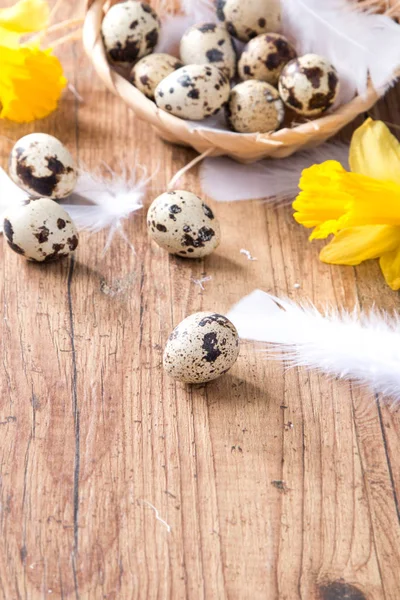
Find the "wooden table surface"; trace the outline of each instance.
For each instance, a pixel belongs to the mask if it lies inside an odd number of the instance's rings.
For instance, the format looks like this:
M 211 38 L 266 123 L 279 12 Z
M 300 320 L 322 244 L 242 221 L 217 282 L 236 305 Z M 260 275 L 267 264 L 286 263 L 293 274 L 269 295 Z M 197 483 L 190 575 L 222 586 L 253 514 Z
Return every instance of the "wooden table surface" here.
M 101 256 L 107 234 L 83 235 L 75 259 L 44 266 L 29 264 L 1 244 L 1 294 L 0 517 L 0 597 L 4 600 L 53 598 L 108 599 L 357 600 L 398 600 L 400 596 L 400 507 L 399 408 L 356 387 L 267 361 L 258 344 L 243 343 L 240 358 L 230 373 L 204 387 L 186 387 L 169 379 L 162 370 L 162 350 L 172 328 L 184 317 L 199 310 L 225 311 L 255 287 L 298 300 L 308 297 L 318 305 L 399 308 L 398 295 L 386 288 L 375 260 L 357 268 L 331 267 L 318 262 L 319 243 L 308 244 L 307 233 L 293 221 L 290 208 L 277 209 L 260 202 L 212 204 L 222 223 L 223 242 L 215 254 L 204 260 L 186 261 L 166 254 L 147 238 L 144 209 L 124 224 L 136 254 L 117 236 L 106 256 Z M 194 152 L 164 144 L 101 84 L 78 43 L 64 46 L 60 53 L 66 73 L 84 99 L 82 104 L 66 91 L 58 111 L 45 120 L 24 127 L 0 122 L 0 134 L 14 140 L 32 131 L 46 131 L 62 139 L 80 161 L 93 170 L 104 160 L 117 170 L 121 162 L 144 165 L 154 176 L 149 186 L 145 207 L 164 189 L 173 174 L 195 156 Z M 375 116 L 400 125 L 400 90 L 397 86 L 374 111 Z M 182 181 L 182 187 L 200 193 L 196 169 Z M 1 163 L 5 168 L 11 144 L 0 136 Z M 78 3 L 71 0 L 63 8 L 65 18 L 76 13 Z M 203 292 L 192 280 L 212 276 Z M 247 247 L 258 260 L 250 263 L 239 249 Z

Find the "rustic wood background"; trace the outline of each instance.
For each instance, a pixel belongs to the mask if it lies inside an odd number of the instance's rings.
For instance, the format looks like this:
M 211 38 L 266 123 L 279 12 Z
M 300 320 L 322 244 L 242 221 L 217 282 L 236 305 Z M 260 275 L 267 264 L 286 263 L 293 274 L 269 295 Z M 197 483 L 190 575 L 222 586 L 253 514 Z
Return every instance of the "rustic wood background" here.
M 400 596 L 400 507 L 399 408 L 360 389 L 300 370 L 288 370 L 265 359 L 259 344 L 243 343 L 240 359 L 230 373 L 208 386 L 189 388 L 166 378 L 161 366 L 163 347 L 172 328 L 189 313 L 207 309 L 223 312 L 256 287 L 298 300 L 310 297 L 317 305 L 356 306 L 398 310 L 399 296 L 386 288 L 375 260 L 355 269 L 325 266 L 318 261 L 318 243 L 308 244 L 307 232 L 293 222 L 290 208 L 275 209 L 262 202 L 212 204 L 222 223 L 223 242 L 216 253 L 203 261 L 188 261 L 169 256 L 147 239 L 144 210 L 132 217 L 124 227 L 137 251 L 134 255 L 118 236 L 105 256 L 101 256 L 107 234 L 83 235 L 75 259 L 45 266 L 31 265 L 2 245 L 0 290 L 2 307 L 1 334 L 0 475 L 0 597 L 5 600 L 50 598 L 115 599 L 350 600 L 397 600 Z M 79 43 L 64 46 L 59 50 L 67 75 L 84 99 L 83 104 L 67 91 L 56 114 L 27 127 L 0 122 L 1 165 L 5 168 L 12 141 L 31 131 L 45 131 L 62 139 L 82 163 L 93 169 L 103 161 L 118 169 L 121 162 L 144 165 L 155 176 L 149 187 L 146 206 L 164 189 L 173 174 L 195 156 L 192 151 L 165 145 L 98 81 Z M 396 87 L 374 111 L 373 115 L 400 126 L 400 87 Z M 182 181 L 182 187 L 201 193 L 195 169 Z M 68 18 L 81 10 L 81 2 L 68 1 L 58 16 Z M 192 280 L 211 275 L 204 292 Z M 258 260 L 250 263 L 239 249 L 247 247 Z

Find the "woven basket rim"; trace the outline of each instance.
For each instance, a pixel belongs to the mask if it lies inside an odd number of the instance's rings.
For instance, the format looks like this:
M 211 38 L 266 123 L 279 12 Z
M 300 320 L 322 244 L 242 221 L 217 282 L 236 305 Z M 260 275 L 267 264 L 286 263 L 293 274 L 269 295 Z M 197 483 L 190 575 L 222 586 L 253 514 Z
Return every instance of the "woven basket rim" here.
M 110 91 L 122 98 L 127 105 L 131 107 L 138 116 L 151 124 L 164 139 L 179 144 L 192 146 L 199 152 L 212 156 L 229 155 L 243 162 L 250 162 L 264 156 L 273 156 L 280 157 L 287 156 L 300 149 L 317 145 L 331 137 L 360 114 L 369 110 L 381 96 L 369 82 L 365 97 L 357 96 L 331 113 L 291 128 L 283 128 L 271 133 L 243 134 L 224 130 L 207 128 L 203 126 L 195 127 L 188 122 L 162 110 L 113 68 L 108 61 L 101 34 L 101 24 L 103 16 L 103 7 L 107 0 L 88 0 L 88 6 L 83 29 L 83 41 L 85 49 L 97 73 Z

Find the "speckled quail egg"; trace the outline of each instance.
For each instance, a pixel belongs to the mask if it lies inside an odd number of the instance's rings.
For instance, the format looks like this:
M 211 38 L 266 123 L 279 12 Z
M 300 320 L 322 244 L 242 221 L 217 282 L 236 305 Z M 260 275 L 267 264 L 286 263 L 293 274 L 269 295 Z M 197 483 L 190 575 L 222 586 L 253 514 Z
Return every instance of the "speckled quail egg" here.
M 217 0 L 217 14 L 219 19 L 224 22 L 229 33 L 234 37 L 244 42 L 248 42 L 251 39 L 262 33 L 273 32 L 279 32 L 281 27 L 281 0 Z
M 310 117 L 320 115 L 334 104 L 339 92 L 339 79 L 336 69 L 323 57 L 313 54 L 307 54 L 289 62 L 282 71 L 279 81 L 279 90 L 281 97 L 285 104 L 299 114 Z
M 237 360 L 240 349 L 238 332 L 232 323 L 224 316 L 211 312 L 200 312 L 192 315 L 181 322 L 174 330 L 170 336 L 165 348 L 163 362 L 165 371 L 172 377 L 184 383 L 205 383 L 217 378 L 229 370 Z
M 159 83 L 170 74 L 183 66 L 183 63 L 175 57 L 168 54 L 160 53 L 155 53 L 147 56 L 138 61 L 131 71 L 131 81 L 139 90 L 149 98 L 153 100 L 155 90 Z
M 180 46 L 180 52 L 181 58 L 186 65 L 193 64 L 204 64 L 211 63 L 222 70 L 229 78 L 233 78 L 236 73 L 236 65 L 237 61 L 236 50 L 232 39 L 225 27 L 214 23 L 202 23 L 193 26 L 187 30 L 182 38 Z
M 160 246 L 170 253 L 186 258 L 199 258 L 210 254 L 217 248 L 220 242 L 220 226 L 210 207 L 204 203 L 202 199 L 188 191 L 177 190 L 164 193 L 153 201 L 148 211 L 147 220 L 148 231 L 152 239 Z
M 232 89 L 229 101 L 226 108 L 226 115 L 228 126 L 235 131 L 242 133 L 265 133 L 276 130 L 282 123 L 284 118 L 284 106 L 276 89 L 268 83 L 254 80 L 248 80 L 237 85 Z
M 241 56 L 239 63 L 239 75 L 242 80 L 254 79 L 267 82 L 275 86 L 278 82 L 283 67 L 297 56 L 295 49 L 284 36 L 274 33 L 270 33 L 260 35 L 250 41 L 245 48 Z
M 9 163 L 9 174 L 14 182 L 34 197 L 46 196 L 55 199 L 60 199 L 69 195 L 75 187 L 77 179 L 77 170 L 75 162 L 67 148 L 56 138 L 50 135 L 42 133 L 32 133 L 18 140 L 11 151 Z
M 217 113 L 228 100 L 230 91 L 229 81 L 223 72 L 213 65 L 188 65 L 170 74 L 157 86 L 155 93 L 155 100 L 158 107 L 172 114 L 185 119 L 200 120 Z
M 160 30 L 160 22 L 157 15 L 150 5 L 145 2 L 134 0 L 128 0 L 114 5 L 107 11 L 102 23 L 102 33 L 103 39 L 109 58 L 116 63 L 132 63 L 138 59 L 151 53 L 157 44 Z
M 3 230 L 9 246 L 14 251 L 31 261 L 40 262 L 49 262 L 67 256 L 76 249 L 78 242 L 78 235 L 76 227 L 68 213 L 59 204 L 48 198 L 42 198 L 35 200 L 31 200 L 22 205 L 15 206 L 7 212 L 4 218 Z

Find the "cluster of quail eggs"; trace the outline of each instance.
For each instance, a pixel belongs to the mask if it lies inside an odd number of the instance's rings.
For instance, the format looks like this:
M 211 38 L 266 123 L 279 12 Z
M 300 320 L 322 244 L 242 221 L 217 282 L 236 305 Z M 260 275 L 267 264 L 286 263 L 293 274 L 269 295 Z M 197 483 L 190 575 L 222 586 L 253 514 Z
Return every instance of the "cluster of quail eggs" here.
M 205 383 L 219 377 L 233 366 L 239 356 L 239 336 L 234 326 L 225 316 L 211 312 L 203 312 L 191 315 L 179 324 L 169 337 L 164 354 L 164 368 L 171 377 L 186 383 Z M 219 246 L 221 239 L 220 224 L 210 207 L 200 198 L 191 192 L 183 190 L 174 190 L 162 194 L 153 201 L 147 213 L 147 227 L 150 237 L 163 249 L 184 259 L 203 258 L 210 254 Z
M 102 25 L 102 34 L 109 60 L 113 63 L 130 69 L 130 81 L 162 110 L 183 119 L 201 121 L 225 108 L 226 122 L 231 130 L 241 133 L 265 133 L 277 130 L 285 122 L 285 116 L 300 115 L 307 118 L 319 116 L 333 105 L 339 93 L 339 79 L 335 68 L 324 57 L 313 54 L 298 56 L 294 47 L 281 33 L 281 7 L 279 0 L 216 0 L 216 15 L 222 23 L 200 23 L 189 28 L 183 36 L 180 45 L 180 58 L 165 54 L 153 53 L 158 41 L 161 25 L 159 17 L 149 5 L 138 0 L 126 0 L 111 7 L 105 15 Z M 240 56 L 237 41 L 246 44 Z
M 24 203 L 9 207 L 4 216 L 3 231 L 9 247 L 16 253 L 33 262 L 46 263 L 68 256 L 76 249 L 79 240 L 77 229 L 70 216 L 57 201 L 66 197 L 72 193 L 77 181 L 77 167 L 67 148 L 55 137 L 42 133 L 34 133 L 21 138 L 13 147 L 9 160 L 9 173 L 12 180 L 28 194 Z

